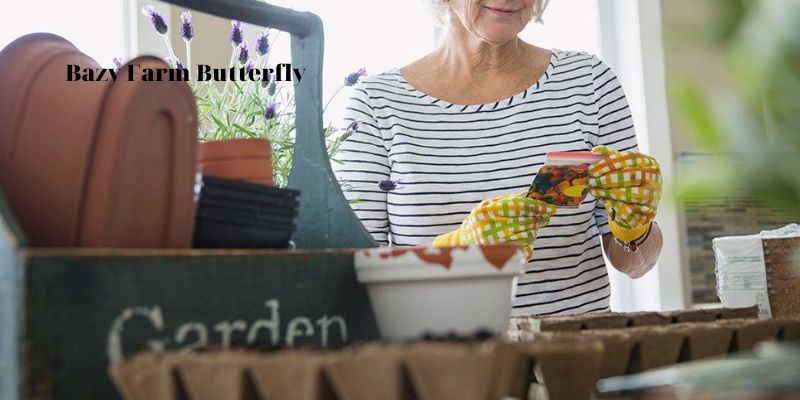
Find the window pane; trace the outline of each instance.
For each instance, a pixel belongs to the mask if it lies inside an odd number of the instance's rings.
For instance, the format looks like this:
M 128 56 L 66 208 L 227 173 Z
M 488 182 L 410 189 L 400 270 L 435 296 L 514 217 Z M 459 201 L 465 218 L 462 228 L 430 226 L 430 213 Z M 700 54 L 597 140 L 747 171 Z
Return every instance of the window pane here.
M 544 24 L 536 24 L 532 23 L 519 35 L 523 40 L 538 46 L 546 48 L 557 48 L 563 50 L 572 50 L 585 51 L 596 55 L 600 55 L 600 39 L 597 0 L 552 0 L 546 10 L 543 17 Z
M 5 4 L 0 15 L 0 48 L 4 47 L 13 40 L 23 35 L 34 32 L 50 32 L 64 37 L 103 66 L 113 66 L 113 57 L 124 57 L 124 44 L 123 1 L 93 0 L 82 0 L 78 2 L 50 0 L 28 0 L 24 1 L 15 1 L 13 6 Z
M 316 0 L 277 0 L 269 3 L 299 10 L 310 11 L 320 16 L 324 24 L 325 40 L 323 105 L 342 84 L 346 75 L 363 67 L 371 74 L 379 73 L 394 67 L 400 67 L 427 54 L 434 48 L 433 24 L 428 12 L 427 7 L 423 1 L 372 0 L 368 1 L 354 0 L 321 1 Z M 331 102 L 325 117 L 326 120 L 337 121 L 342 117 L 348 94 L 343 92 Z

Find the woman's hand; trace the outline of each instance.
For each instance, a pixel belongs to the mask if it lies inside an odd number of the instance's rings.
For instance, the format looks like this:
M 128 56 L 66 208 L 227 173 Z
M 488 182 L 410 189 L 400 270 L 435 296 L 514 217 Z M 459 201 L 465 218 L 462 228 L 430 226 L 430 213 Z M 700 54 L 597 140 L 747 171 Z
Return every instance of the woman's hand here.
M 653 157 L 634 151 L 619 152 L 601 145 L 592 149 L 592 153 L 605 155 L 604 159 L 592 165 L 589 169 L 589 186 L 593 195 L 603 203 L 609 215 L 609 225 L 612 233 L 615 237 L 624 242 L 632 242 L 644 235 L 648 230 L 656 214 L 662 186 L 662 178 L 659 164 Z
M 551 217 L 556 211 L 556 206 L 525 197 L 525 192 L 485 200 L 472 210 L 459 229 L 436 237 L 433 242 L 433 246 L 454 246 L 474 244 L 481 244 L 502 243 L 523 245 L 530 259 L 533 253 L 533 244 L 539 229 L 549 223 Z

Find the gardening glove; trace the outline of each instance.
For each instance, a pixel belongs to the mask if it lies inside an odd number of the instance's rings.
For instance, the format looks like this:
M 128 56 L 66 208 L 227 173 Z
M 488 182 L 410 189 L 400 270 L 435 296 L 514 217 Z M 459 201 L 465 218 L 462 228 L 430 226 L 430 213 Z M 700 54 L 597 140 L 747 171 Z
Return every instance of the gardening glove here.
M 659 164 L 655 158 L 636 151 L 628 151 L 620 152 L 602 145 L 592 148 L 592 153 L 606 155 L 604 159 L 590 166 L 589 171 L 589 186 L 592 194 L 601 201 L 608 213 L 611 233 L 622 242 L 632 242 L 645 234 L 648 230 L 656 214 L 662 186 L 662 178 Z
M 511 194 L 485 200 L 473 209 L 457 230 L 437 236 L 432 243 L 434 247 L 448 246 L 460 246 L 474 244 L 484 244 L 499 243 L 524 245 L 529 261 L 533 254 L 533 244 L 539 229 L 549 223 L 551 217 L 556 211 L 556 206 L 526 197 L 526 191 L 518 194 Z

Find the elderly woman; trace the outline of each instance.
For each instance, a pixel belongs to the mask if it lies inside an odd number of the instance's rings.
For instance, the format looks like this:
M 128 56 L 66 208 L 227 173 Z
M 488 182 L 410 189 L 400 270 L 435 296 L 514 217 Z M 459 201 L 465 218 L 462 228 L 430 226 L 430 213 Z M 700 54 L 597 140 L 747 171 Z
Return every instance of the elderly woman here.
M 515 243 L 530 249 L 531 258 L 516 286 L 513 315 L 552 315 L 608 311 L 610 290 L 603 249 L 613 267 L 636 279 L 653 268 L 662 246 L 661 232 L 653 222 L 662 183 L 657 161 L 638 152 L 630 111 L 620 83 L 608 66 L 591 54 L 538 47 L 523 41 L 517 35 L 533 20 L 540 20 L 546 0 L 429 0 L 448 30 L 440 47 L 412 64 L 363 79 L 356 87 L 348 107 L 346 121 L 352 133 L 341 149 L 340 162 L 333 165 L 338 178 L 348 183 L 344 194 L 350 199 L 360 199 L 352 207 L 378 244 L 400 246 L 431 244 L 438 246 L 484 243 Z M 589 151 L 604 155 L 604 160 L 590 166 L 590 196 L 576 209 L 558 208 L 524 196 L 549 151 Z

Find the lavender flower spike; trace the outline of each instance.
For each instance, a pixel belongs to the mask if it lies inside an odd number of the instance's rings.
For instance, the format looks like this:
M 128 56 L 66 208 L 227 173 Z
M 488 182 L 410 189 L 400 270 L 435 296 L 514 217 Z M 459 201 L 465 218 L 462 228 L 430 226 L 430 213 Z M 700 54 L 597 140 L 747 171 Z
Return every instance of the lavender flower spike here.
M 351 134 L 357 131 L 361 125 L 361 121 L 357 120 L 353 120 L 346 128 L 346 133 Z
M 402 187 L 401 182 L 400 180 L 382 180 L 377 183 L 379 184 L 378 185 L 379 189 L 386 192 L 390 192 Z
M 181 27 L 180 34 L 183 39 L 187 42 L 191 41 L 195 35 L 195 32 L 191 20 L 191 13 L 188 11 L 186 11 L 181 14 Z
M 167 63 L 174 66 L 175 68 L 180 69 L 185 69 L 184 65 L 183 65 L 179 59 L 169 56 L 164 59 Z
M 267 93 L 271 96 L 275 95 L 277 88 L 276 83 L 274 80 L 268 85 L 267 89 Z
M 346 128 L 344 133 L 342 135 L 342 140 L 347 140 L 353 133 L 357 132 L 360 126 L 361 122 L 358 120 L 353 120 Z
M 263 78 L 261 83 L 262 87 L 266 87 L 270 84 L 272 80 L 272 75 L 270 74 L 268 74 Z
M 238 60 L 240 64 L 245 65 L 248 61 L 250 59 L 248 45 L 246 41 L 243 41 L 239 46 L 239 51 Z
M 241 28 L 241 22 L 237 20 L 231 20 L 232 28 L 230 35 L 230 41 L 233 46 L 239 46 L 243 41 L 243 32 Z
M 360 68 L 357 72 L 351 73 L 346 76 L 344 81 L 346 86 L 353 86 L 358 83 L 359 80 L 367 74 L 365 68 Z
M 273 101 L 270 101 L 265 108 L 263 113 L 264 117 L 266 120 L 270 120 L 274 118 L 276 116 L 278 104 Z
M 248 73 L 254 69 L 255 69 L 255 64 L 252 59 L 247 61 L 246 69 Z
M 114 57 L 113 60 L 112 60 L 116 67 L 118 69 L 122 68 L 124 64 L 120 58 L 116 57 Z
M 262 56 L 266 55 L 269 52 L 270 46 L 268 38 L 268 31 L 264 30 L 260 35 L 257 40 L 256 45 L 256 50 L 259 55 Z
M 148 5 L 141 10 L 144 15 L 149 17 L 155 29 L 159 34 L 164 35 L 168 33 L 168 27 L 164 19 L 161 15 L 152 5 Z

